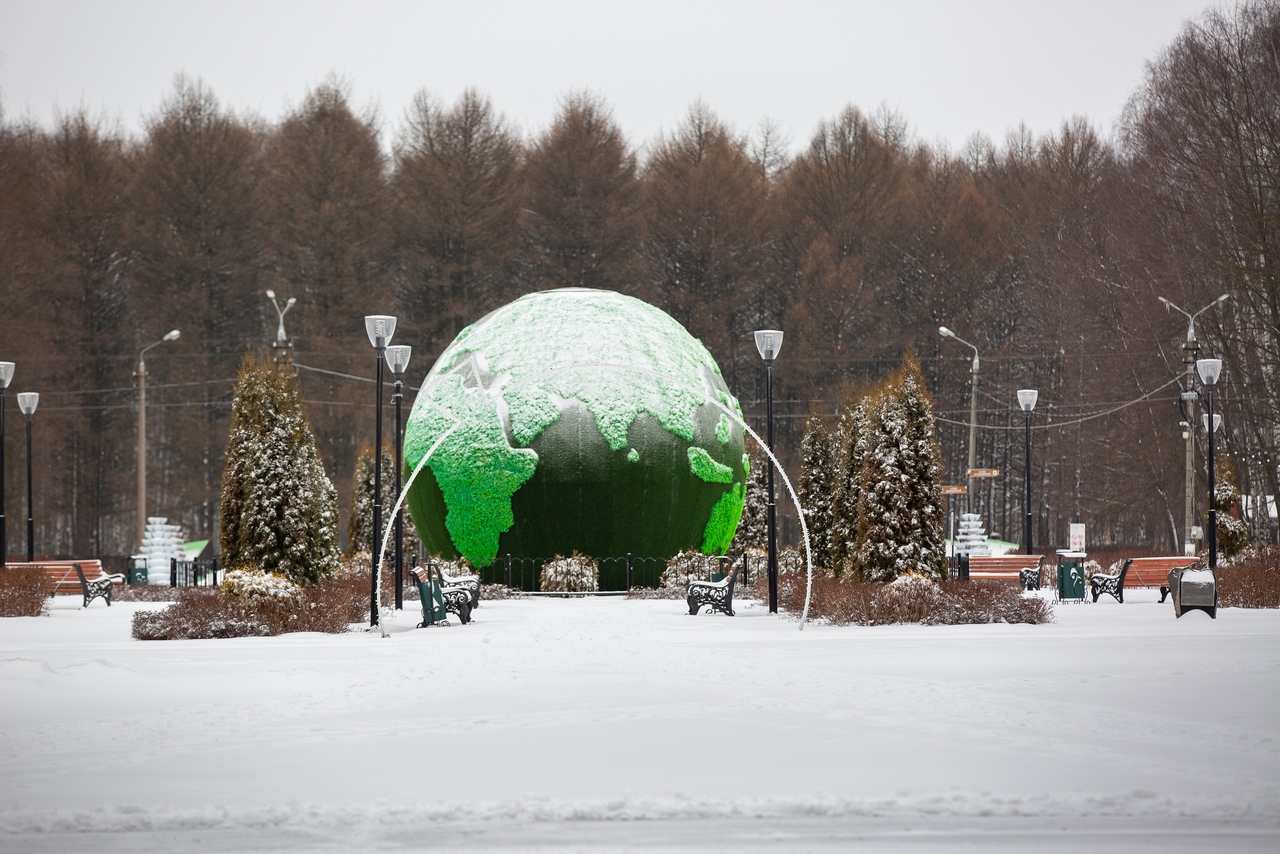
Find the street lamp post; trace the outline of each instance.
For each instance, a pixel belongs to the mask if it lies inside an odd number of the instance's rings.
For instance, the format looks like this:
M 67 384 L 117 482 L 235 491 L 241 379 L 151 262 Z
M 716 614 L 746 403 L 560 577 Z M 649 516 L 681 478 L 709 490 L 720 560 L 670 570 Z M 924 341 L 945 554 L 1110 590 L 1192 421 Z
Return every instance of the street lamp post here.
M 137 522 L 137 537 L 140 550 L 145 535 L 146 513 L 146 486 L 147 482 L 146 467 L 146 375 L 145 356 L 146 352 L 162 343 L 178 339 L 181 331 L 174 328 L 161 339 L 141 349 L 139 355 L 137 371 L 139 390 L 138 457 L 137 492 L 138 517 Z
M 396 318 L 392 316 L 374 315 L 365 317 L 366 332 L 376 352 L 376 419 L 374 452 L 375 468 L 373 503 L 373 524 L 371 554 L 371 580 L 370 627 L 378 625 L 378 581 L 380 569 L 381 503 L 380 504 L 383 389 L 383 362 L 386 350 L 396 327 Z
M 1216 428 L 1220 422 L 1220 416 L 1215 417 L 1213 410 L 1213 393 L 1221 373 L 1222 363 L 1220 359 L 1201 359 L 1196 362 L 1196 370 L 1206 389 L 1207 425 L 1209 429 L 1208 476 L 1208 520 L 1206 536 L 1209 550 L 1209 569 L 1216 569 L 1217 554 L 1216 543 L 1215 448 L 1215 438 Z
M 7 539 L 5 509 L 4 422 L 4 414 L 5 394 L 14 372 L 15 362 L 0 361 L 0 568 L 4 565 L 7 559 Z
M 1025 471 L 1024 475 L 1025 485 L 1025 537 L 1026 551 L 1028 555 L 1032 554 L 1033 519 L 1031 508 L 1031 456 L 1030 417 L 1038 398 L 1038 391 L 1033 389 L 1024 389 L 1017 392 L 1019 404 L 1024 411 L 1025 429 Z
M 26 420 L 26 452 L 27 474 L 27 563 L 34 562 L 34 541 L 32 471 L 32 417 L 38 405 L 39 394 L 34 392 L 26 392 L 17 394 L 18 405 Z
M 971 368 L 971 397 L 970 426 L 968 452 L 968 464 L 966 476 L 966 481 L 968 488 L 966 492 L 966 506 L 969 511 L 973 512 L 972 481 L 970 473 L 976 468 L 976 426 L 978 391 L 978 382 L 980 361 L 977 347 L 957 336 L 954 332 L 942 325 L 938 330 L 940 335 L 951 338 L 973 349 L 974 353 Z
M 767 442 L 772 454 L 773 442 L 772 383 L 772 364 L 780 349 L 784 333 L 779 330 L 759 330 L 754 333 L 756 346 L 766 366 L 766 416 Z M 777 578 L 776 511 L 774 495 L 773 463 L 771 458 L 768 463 L 767 478 L 768 499 L 767 510 L 767 526 L 769 613 L 777 613 L 778 607 Z
M 403 376 L 409 361 L 412 349 L 410 345 L 394 345 L 386 348 L 385 355 L 386 361 L 394 376 L 395 430 L 394 434 L 395 454 L 395 495 L 398 500 L 402 487 L 401 481 L 402 475 L 403 433 L 402 424 Z M 403 610 L 403 509 L 395 515 L 395 609 Z
M 272 289 L 267 289 L 265 293 L 272 303 L 278 315 L 279 323 L 275 341 L 272 344 L 272 349 L 276 351 L 276 360 L 278 364 L 287 358 L 292 346 L 287 337 L 284 324 L 284 316 L 296 302 L 296 297 L 290 297 L 282 310 Z
M 1195 319 L 1201 314 L 1227 300 L 1230 294 L 1225 293 L 1192 314 L 1162 296 L 1157 298 L 1170 310 L 1177 311 L 1189 319 L 1184 347 L 1186 372 L 1186 387 L 1181 398 L 1188 408 L 1184 415 L 1187 428 L 1185 433 L 1186 447 L 1184 502 L 1184 553 L 1195 554 L 1191 533 L 1194 517 L 1194 418 L 1194 403 L 1197 396 L 1194 390 L 1194 368 L 1200 346 L 1195 333 Z

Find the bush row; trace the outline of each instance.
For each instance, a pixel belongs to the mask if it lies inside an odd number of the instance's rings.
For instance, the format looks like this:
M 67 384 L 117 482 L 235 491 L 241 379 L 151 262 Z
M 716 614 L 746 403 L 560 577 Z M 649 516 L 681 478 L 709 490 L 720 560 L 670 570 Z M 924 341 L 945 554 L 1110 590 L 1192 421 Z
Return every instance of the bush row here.
M 809 617 L 835 625 L 855 625 L 868 626 L 907 623 L 942 625 L 1001 623 L 1044 623 L 1052 621 L 1052 605 L 1039 597 L 1023 595 L 1016 585 L 1002 582 L 954 581 L 935 582 L 921 575 L 908 573 L 889 583 L 860 582 L 837 579 L 825 574 L 814 573 Z M 806 576 L 801 572 L 780 572 L 778 582 L 779 609 L 799 615 L 804 607 Z M 753 581 L 756 596 L 767 599 L 767 574 L 761 572 Z

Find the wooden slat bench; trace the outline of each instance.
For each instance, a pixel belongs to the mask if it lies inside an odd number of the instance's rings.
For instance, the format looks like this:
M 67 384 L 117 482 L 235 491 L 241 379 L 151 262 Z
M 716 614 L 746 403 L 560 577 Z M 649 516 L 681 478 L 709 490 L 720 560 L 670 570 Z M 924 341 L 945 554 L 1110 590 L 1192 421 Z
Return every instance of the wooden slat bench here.
M 110 607 L 113 585 L 125 582 L 122 574 L 105 574 L 100 560 L 52 560 L 29 562 L 9 562 L 6 568 L 37 568 L 43 570 L 50 584 L 50 595 L 80 595 L 84 597 L 83 606 L 87 607 L 93 599 L 103 598 Z
M 1040 585 L 1044 559 L 1043 555 L 1004 554 L 1006 555 L 969 555 L 968 560 L 969 580 L 995 580 L 1016 582 L 1026 590 L 1037 589 Z
M 1187 568 L 1198 565 L 1199 559 L 1193 556 L 1159 556 L 1126 559 L 1118 573 L 1094 573 L 1089 580 L 1095 603 L 1101 594 L 1108 593 L 1123 604 L 1123 590 L 1133 588 L 1154 588 L 1160 591 L 1160 603 L 1164 603 L 1169 593 L 1169 574 L 1172 570 Z

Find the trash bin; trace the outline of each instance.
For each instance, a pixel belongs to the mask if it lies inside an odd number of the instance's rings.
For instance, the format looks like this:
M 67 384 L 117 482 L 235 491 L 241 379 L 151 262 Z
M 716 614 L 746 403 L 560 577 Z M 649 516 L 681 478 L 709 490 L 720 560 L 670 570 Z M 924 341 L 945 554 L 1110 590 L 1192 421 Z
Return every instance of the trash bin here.
M 447 620 L 447 611 L 442 597 L 441 588 L 433 577 L 427 581 L 418 580 L 417 584 L 423 613 L 422 627 Z
M 1080 552 L 1058 551 L 1057 574 L 1058 581 L 1057 590 L 1059 602 L 1068 600 L 1081 601 L 1085 600 L 1085 582 L 1084 563 L 1087 557 L 1086 553 Z
M 145 557 L 141 556 L 132 556 L 126 575 L 126 580 L 128 584 L 140 584 L 144 585 L 148 583 L 148 576 L 147 561 Z

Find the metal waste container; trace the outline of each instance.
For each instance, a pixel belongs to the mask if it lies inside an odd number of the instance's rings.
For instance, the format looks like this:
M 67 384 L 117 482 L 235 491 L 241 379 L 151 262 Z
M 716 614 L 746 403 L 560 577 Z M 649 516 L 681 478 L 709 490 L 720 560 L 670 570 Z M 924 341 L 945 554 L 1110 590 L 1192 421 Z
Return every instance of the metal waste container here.
M 1086 553 L 1080 552 L 1058 551 L 1057 576 L 1057 592 L 1059 601 L 1083 601 L 1085 597 L 1085 579 L 1084 564 L 1087 557 Z
M 148 583 L 148 576 L 147 559 L 142 556 L 132 556 L 126 575 L 126 580 L 128 584 L 139 584 L 144 585 Z

